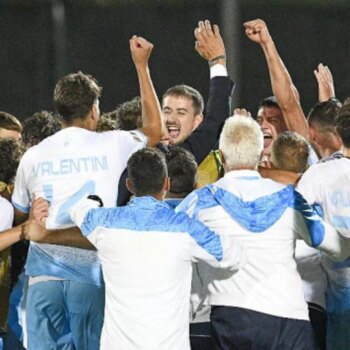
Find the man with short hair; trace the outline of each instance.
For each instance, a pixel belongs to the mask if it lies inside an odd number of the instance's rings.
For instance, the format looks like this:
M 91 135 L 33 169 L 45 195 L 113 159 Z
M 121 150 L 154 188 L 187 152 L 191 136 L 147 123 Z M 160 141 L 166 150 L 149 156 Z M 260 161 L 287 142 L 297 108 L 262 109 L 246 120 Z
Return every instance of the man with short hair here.
M 348 158 L 350 157 L 350 112 L 348 108 L 344 107 L 339 110 L 336 120 L 336 131 L 340 138 L 343 144 L 342 152 L 343 156 L 335 157 L 331 157 L 320 163 L 312 165 L 304 174 L 298 184 L 298 191 L 300 191 L 310 204 L 316 204 L 321 206 L 323 210 L 325 220 L 332 224 L 341 234 L 348 238 L 350 237 L 350 217 L 349 213 L 350 183 L 350 162 Z M 350 340 L 348 329 L 350 318 L 350 311 L 349 307 L 350 297 L 349 259 L 341 263 L 335 263 L 323 256 L 322 262 L 327 272 L 328 281 L 327 302 L 327 325 L 328 329 L 327 336 L 327 348 L 332 349 L 343 350 L 348 349 Z
M 127 186 L 135 196 L 127 206 L 112 208 L 99 208 L 101 200 L 82 199 L 71 210 L 71 218 L 81 229 L 83 234 L 96 248 L 101 259 L 106 286 L 106 296 L 105 317 L 101 340 L 101 350 L 109 350 L 116 347 L 123 350 L 144 349 L 174 349 L 189 350 L 189 306 L 192 271 L 191 265 L 193 261 L 203 260 L 217 268 L 225 268 L 230 275 L 242 266 L 246 259 L 244 250 L 226 237 L 222 239 L 199 222 L 190 219 L 183 213 L 176 214 L 166 203 L 162 202 L 170 184 L 165 157 L 161 152 L 155 149 L 145 148 L 134 153 L 128 161 L 128 173 Z M 56 236 L 49 232 L 49 236 Z
M 23 129 L 22 133 L 23 141 L 27 148 L 31 147 L 37 144 L 47 137 L 52 135 L 61 130 L 61 122 L 59 117 L 47 111 L 43 110 L 35 113 L 30 117 L 23 121 Z
M 256 170 L 263 148 L 263 134 L 258 124 L 251 118 L 234 116 L 227 120 L 221 134 L 219 147 L 222 153 L 226 175 L 217 182 L 191 194 L 176 209 L 186 211 L 190 216 L 198 219 L 213 230 L 236 239 L 247 248 L 249 258 L 246 264 L 234 276 L 229 276 L 198 263 L 198 268 L 204 288 L 209 292 L 203 300 L 212 306 L 211 319 L 214 339 L 218 348 L 223 349 L 244 348 L 269 349 L 314 349 L 314 342 L 306 305 L 302 291 L 301 280 L 296 268 L 294 257 L 295 239 L 303 239 L 309 245 L 324 251 L 334 258 L 343 259 L 349 255 L 349 243 L 323 222 L 321 218 L 291 186 L 286 186 L 267 179 L 263 179 Z
M 317 103 L 310 111 L 307 118 L 309 129 L 309 139 L 321 160 L 332 156 L 337 157 L 342 146 L 342 142 L 336 131 L 336 120 L 337 114 L 342 106 L 340 102 L 337 99 L 333 98 L 326 101 Z
M 6 112 L 0 112 L 0 138 L 13 138 L 17 141 L 21 139 L 22 126 L 19 120 L 14 116 Z
M 12 199 L 16 209 L 17 222 L 28 217 L 32 196 L 46 198 L 51 204 L 49 213 L 46 223 L 48 228 L 61 228 L 74 226 L 68 211 L 82 198 L 97 192 L 108 207 L 114 206 L 117 196 L 117 186 L 120 175 L 124 169 L 128 159 L 133 153 L 147 144 L 154 147 L 162 137 L 161 113 L 159 104 L 151 81 L 148 64 L 153 45 L 141 37 L 133 36 L 130 41 L 130 49 L 139 80 L 144 122 L 141 130 L 131 132 L 113 131 L 102 133 L 95 132 L 99 116 L 99 100 L 101 89 L 94 78 L 80 72 L 63 77 L 56 86 L 54 93 L 54 101 L 56 109 L 63 119 L 63 129 L 27 151 L 21 160 L 16 179 L 15 190 Z M 26 266 L 26 273 L 29 277 L 29 284 L 27 304 L 28 349 L 43 350 L 56 348 L 94 350 L 99 349 L 100 334 L 103 321 L 104 290 L 100 263 L 96 251 L 91 251 L 53 245 L 31 243 Z

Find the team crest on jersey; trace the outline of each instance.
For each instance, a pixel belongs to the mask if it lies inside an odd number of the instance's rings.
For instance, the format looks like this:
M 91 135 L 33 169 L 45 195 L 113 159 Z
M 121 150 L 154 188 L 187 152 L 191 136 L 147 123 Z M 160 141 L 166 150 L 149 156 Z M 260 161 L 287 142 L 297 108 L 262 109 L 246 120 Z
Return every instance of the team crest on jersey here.
M 143 142 L 143 140 L 141 138 L 136 132 L 132 131 L 130 133 L 134 139 L 135 140 L 138 142 Z

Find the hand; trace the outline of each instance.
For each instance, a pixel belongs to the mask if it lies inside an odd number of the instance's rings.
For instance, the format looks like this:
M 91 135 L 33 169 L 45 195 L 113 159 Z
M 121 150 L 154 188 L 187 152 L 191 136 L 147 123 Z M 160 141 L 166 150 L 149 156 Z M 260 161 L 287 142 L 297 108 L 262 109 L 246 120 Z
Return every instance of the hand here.
M 233 116 L 238 117 L 251 117 L 251 113 L 245 109 L 241 109 L 237 108 L 234 111 Z
M 45 238 L 49 235 L 48 232 L 45 227 L 42 226 L 37 220 L 33 219 L 29 219 L 24 225 L 24 238 L 28 240 L 31 240 L 35 242 L 41 242 L 45 241 Z
M 272 40 L 265 22 L 264 21 L 260 19 L 256 19 L 245 23 L 243 25 L 245 28 L 245 32 L 248 38 L 253 41 L 260 44 L 266 44 L 272 41 Z
M 195 43 L 195 49 L 199 54 L 202 57 L 208 61 L 215 58 L 219 56 L 225 56 L 225 48 L 224 43 L 219 31 L 219 27 L 216 25 L 211 26 L 210 21 L 206 20 L 207 21 L 202 21 L 198 22 L 198 27 L 195 29 L 194 34 L 196 40 Z M 224 65 L 225 63 L 224 59 L 223 61 Z
M 130 49 L 133 61 L 136 66 L 147 66 L 149 58 L 153 49 L 153 44 L 149 42 L 145 39 L 141 37 L 134 35 L 129 41 L 130 45 Z
M 36 198 L 38 199 L 33 199 L 32 202 L 30 214 L 30 219 L 35 221 L 42 226 L 45 227 L 46 222 L 46 218 L 48 217 L 49 208 L 49 204 L 48 203 L 45 199 L 41 198 Z
M 316 78 L 318 84 L 319 96 L 319 102 L 323 102 L 327 101 L 331 98 L 335 98 L 335 92 L 333 78 L 332 74 L 328 67 L 329 66 L 324 66 L 321 62 L 318 66 L 318 69 L 314 70 L 314 74 Z

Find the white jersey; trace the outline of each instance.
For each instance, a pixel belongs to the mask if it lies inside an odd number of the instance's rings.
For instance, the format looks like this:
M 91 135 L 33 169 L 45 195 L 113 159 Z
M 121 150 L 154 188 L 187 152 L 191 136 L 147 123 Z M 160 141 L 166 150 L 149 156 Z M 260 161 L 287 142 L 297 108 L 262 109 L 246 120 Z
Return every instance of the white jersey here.
M 298 271 L 302 279 L 302 284 L 305 300 L 309 303 L 317 304 L 326 310 L 326 298 L 327 278 L 326 273 L 322 265 L 322 253 L 318 250 L 309 246 L 302 240 L 298 240 L 296 243 L 295 253 L 295 257 L 297 264 Z
M 8 229 L 12 227 L 14 216 L 14 210 L 10 202 L 4 198 L 0 196 L 0 231 L 3 231 Z
M 91 209 L 93 205 L 91 200 L 81 201 L 72 211 L 72 217 L 83 233 L 97 248 L 101 261 L 106 287 L 105 315 L 101 339 L 101 350 L 119 349 L 124 350 L 189 350 L 189 305 L 192 270 L 191 264 L 199 259 L 205 260 L 213 266 L 227 269 L 230 275 L 246 262 L 245 251 L 239 244 L 233 244 L 229 238 L 222 239 L 199 222 L 190 219 L 183 213 L 176 214 L 167 204 L 150 197 L 135 197 L 127 206 L 107 209 L 103 208 Z
M 346 237 L 350 237 L 350 159 L 343 157 L 339 159 L 330 159 L 322 163 L 315 164 L 306 171 L 299 182 L 298 189 L 310 204 L 315 204 L 321 206 L 323 210 L 325 220 L 331 223 L 337 230 L 340 233 Z M 350 258 L 341 263 L 332 262 L 328 257 L 323 257 L 322 262 L 327 271 L 329 278 L 338 285 L 349 288 L 350 286 Z
M 39 144 L 29 149 L 22 158 L 17 173 L 14 192 L 12 199 L 14 205 L 23 212 L 29 212 L 31 197 L 44 197 L 50 204 L 49 215 L 47 219 L 47 229 L 54 229 L 74 226 L 68 212 L 79 200 L 91 194 L 95 194 L 99 196 L 107 207 L 113 207 L 116 202 L 119 177 L 126 167 L 127 161 L 134 152 L 146 145 L 146 137 L 140 132 L 111 131 L 103 133 L 97 133 L 81 128 L 69 127 L 44 140 Z M 38 276 L 43 275 L 90 283 L 101 284 L 101 278 L 100 267 L 96 252 L 68 247 L 31 243 L 26 268 L 26 273 L 31 276 Z
M 341 257 L 349 252 L 342 249 L 343 238 L 328 226 L 326 231 L 324 222 L 292 186 L 285 186 L 268 179 L 262 179 L 257 172 L 248 170 L 230 171 L 217 182 L 191 194 L 176 209 L 186 211 L 189 215 L 198 219 L 210 228 L 222 235 L 230 235 L 247 249 L 248 261 L 236 274 L 230 277 L 223 273 L 198 263 L 199 274 L 204 282 L 203 287 L 207 289 L 208 297 L 205 301 L 211 305 L 218 305 L 244 308 L 271 315 L 295 319 L 308 319 L 308 312 L 302 289 L 301 281 L 294 258 L 295 239 L 303 239 L 311 246 L 326 250 L 331 255 L 337 255 Z

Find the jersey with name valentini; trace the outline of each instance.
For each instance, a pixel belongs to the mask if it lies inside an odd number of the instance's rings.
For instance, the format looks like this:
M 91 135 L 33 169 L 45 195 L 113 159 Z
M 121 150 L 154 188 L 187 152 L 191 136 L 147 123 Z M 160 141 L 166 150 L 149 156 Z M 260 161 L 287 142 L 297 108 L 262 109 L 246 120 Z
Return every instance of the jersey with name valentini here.
M 50 203 L 49 214 L 46 225 L 48 229 L 64 228 L 74 226 L 69 215 L 69 211 L 80 199 L 92 194 L 98 194 L 106 206 L 111 207 L 116 203 L 118 183 L 121 172 L 125 169 L 129 157 L 136 151 L 146 145 L 146 138 L 144 134 L 138 131 L 127 132 L 121 131 L 110 131 L 102 133 L 97 133 L 81 128 L 69 127 L 44 140 L 39 144 L 29 149 L 22 158 L 17 173 L 14 192 L 12 199 L 14 205 L 22 212 L 28 213 L 32 196 L 45 198 Z M 51 276 L 79 282 L 101 285 L 102 277 L 99 261 L 96 252 L 75 248 L 45 244 L 40 244 L 31 242 L 26 265 L 26 273 L 30 276 Z
M 249 170 L 230 171 L 220 180 L 213 185 L 209 185 L 191 194 L 178 206 L 176 210 L 185 211 L 192 217 L 196 218 L 221 235 L 228 235 L 233 237 L 247 249 L 248 261 L 236 274 L 229 278 L 225 275 L 202 264 L 198 264 L 198 269 L 204 285 L 207 289 L 207 296 L 206 303 L 213 305 L 220 305 L 244 308 L 271 315 L 295 319 L 308 319 L 308 313 L 302 290 L 301 279 L 297 271 L 294 255 L 295 239 L 303 239 L 311 246 L 326 250 L 330 254 L 339 254 L 343 251 L 338 243 L 341 239 L 333 229 L 327 226 L 327 232 L 321 218 L 291 186 L 285 186 L 268 179 L 263 179 L 257 172 Z M 330 236 L 335 237 L 334 241 L 327 239 L 328 229 Z
M 101 339 L 101 350 L 108 350 L 112 349 L 129 350 L 143 349 L 148 350 L 168 349 L 175 350 L 189 350 L 189 306 L 192 271 L 191 262 L 201 259 L 216 267 L 228 269 L 232 275 L 246 261 L 245 250 L 227 238 L 222 239 L 201 223 L 191 219 L 184 213 L 177 214 L 167 204 L 148 196 L 143 197 L 135 197 L 127 206 L 107 209 L 103 208 L 91 209 L 91 200 L 81 201 L 72 211 L 72 219 L 81 229 L 84 235 L 96 246 L 101 262 L 105 281 L 106 291 L 105 316 Z

